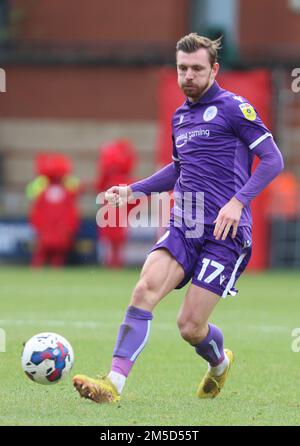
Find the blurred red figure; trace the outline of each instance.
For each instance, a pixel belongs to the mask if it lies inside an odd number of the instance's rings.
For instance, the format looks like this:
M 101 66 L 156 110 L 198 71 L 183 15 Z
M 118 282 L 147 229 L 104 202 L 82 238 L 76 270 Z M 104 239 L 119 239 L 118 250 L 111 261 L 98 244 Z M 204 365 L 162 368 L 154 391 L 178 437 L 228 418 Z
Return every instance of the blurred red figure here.
M 119 139 L 111 142 L 100 148 L 97 170 L 96 188 L 98 193 L 103 192 L 114 185 L 127 185 L 133 181 L 132 175 L 132 171 L 136 163 L 136 153 L 131 143 L 127 140 Z M 123 254 L 124 246 L 127 240 L 128 231 L 126 227 L 121 227 L 118 223 L 120 221 L 121 215 L 118 208 L 114 208 L 116 215 L 117 227 L 108 227 L 98 228 L 98 237 L 104 246 L 104 262 L 105 266 L 112 268 L 122 267 L 124 263 Z M 128 205 L 127 212 L 127 216 L 132 206 Z
M 36 160 L 36 171 L 40 175 L 36 181 L 39 180 L 38 184 L 43 184 L 36 193 L 30 195 L 35 195 L 35 199 L 32 206 L 29 219 L 37 234 L 37 243 L 33 255 L 31 264 L 35 267 L 41 266 L 49 262 L 50 266 L 60 267 L 64 265 L 66 261 L 67 255 L 73 245 L 75 236 L 79 226 L 79 215 L 76 203 L 76 199 L 78 191 L 78 183 L 72 181 L 69 175 L 72 168 L 70 160 L 65 156 L 61 154 L 40 154 Z
M 298 180 L 296 175 L 291 171 L 285 170 L 271 183 L 268 189 L 269 194 L 268 213 L 271 216 L 277 218 L 284 218 L 290 220 L 297 218 L 297 216 L 300 210 L 299 206 L 300 188 Z

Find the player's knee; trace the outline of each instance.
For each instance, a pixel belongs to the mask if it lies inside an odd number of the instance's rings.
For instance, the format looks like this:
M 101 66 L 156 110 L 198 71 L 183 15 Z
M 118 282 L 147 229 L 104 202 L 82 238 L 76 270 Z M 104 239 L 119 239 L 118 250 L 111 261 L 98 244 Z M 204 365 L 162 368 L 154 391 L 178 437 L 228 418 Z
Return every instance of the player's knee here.
M 184 340 L 192 345 L 196 345 L 203 340 L 206 336 L 206 332 L 205 325 L 197 322 L 188 321 L 188 322 L 178 319 L 177 323 L 178 325 L 181 336 Z
M 179 328 L 181 337 L 187 342 L 192 344 L 196 335 L 196 328 L 191 325 L 187 324 L 180 327 Z
M 153 286 L 151 285 L 151 281 L 145 277 L 141 279 L 140 279 L 133 291 L 131 302 L 131 305 L 144 306 L 142 305 L 146 304 L 150 303 L 153 298 Z

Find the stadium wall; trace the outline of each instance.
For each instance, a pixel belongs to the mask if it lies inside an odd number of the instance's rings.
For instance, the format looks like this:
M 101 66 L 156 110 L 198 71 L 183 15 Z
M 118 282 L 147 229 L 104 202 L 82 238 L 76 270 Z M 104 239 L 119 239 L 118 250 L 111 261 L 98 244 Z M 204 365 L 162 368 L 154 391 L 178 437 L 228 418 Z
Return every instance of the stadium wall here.
M 189 0 L 153 0 L 149 2 L 134 0 L 127 1 L 119 0 L 102 1 L 96 0 L 50 0 L 27 1 L 21 0 L 15 0 L 13 5 L 19 17 L 15 24 L 15 34 L 23 39 L 40 42 L 44 41 L 64 43 L 110 43 L 141 45 L 150 43 L 167 44 L 174 46 L 174 42 L 186 31 L 187 27 L 189 7 Z
M 296 7 L 297 2 L 289 0 L 259 0 L 243 1 L 239 1 L 239 19 L 238 23 L 239 31 L 239 41 L 240 53 L 244 60 L 258 62 L 283 64 L 285 63 L 299 60 L 300 46 L 300 6 Z

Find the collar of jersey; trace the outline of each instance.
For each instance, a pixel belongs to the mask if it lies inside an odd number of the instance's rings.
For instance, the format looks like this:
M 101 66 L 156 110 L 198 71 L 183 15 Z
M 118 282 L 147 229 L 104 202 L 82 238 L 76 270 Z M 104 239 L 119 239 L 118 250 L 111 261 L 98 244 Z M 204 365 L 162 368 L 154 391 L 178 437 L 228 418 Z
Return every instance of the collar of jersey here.
M 192 107 L 198 104 L 203 104 L 211 102 L 214 97 L 218 94 L 221 89 L 217 81 L 214 81 L 214 82 L 212 85 L 205 93 L 197 102 L 191 102 L 187 97 L 186 102 L 186 104 L 190 107 Z

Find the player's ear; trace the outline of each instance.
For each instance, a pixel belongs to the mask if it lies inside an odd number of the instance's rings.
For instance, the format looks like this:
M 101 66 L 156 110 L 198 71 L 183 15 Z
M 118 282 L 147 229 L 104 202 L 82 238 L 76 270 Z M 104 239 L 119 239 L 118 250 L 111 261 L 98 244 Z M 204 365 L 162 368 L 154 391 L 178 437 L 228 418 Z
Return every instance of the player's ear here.
M 214 77 L 214 79 L 217 75 L 220 67 L 219 62 L 218 64 L 217 62 L 213 64 L 212 69 L 212 73 Z

